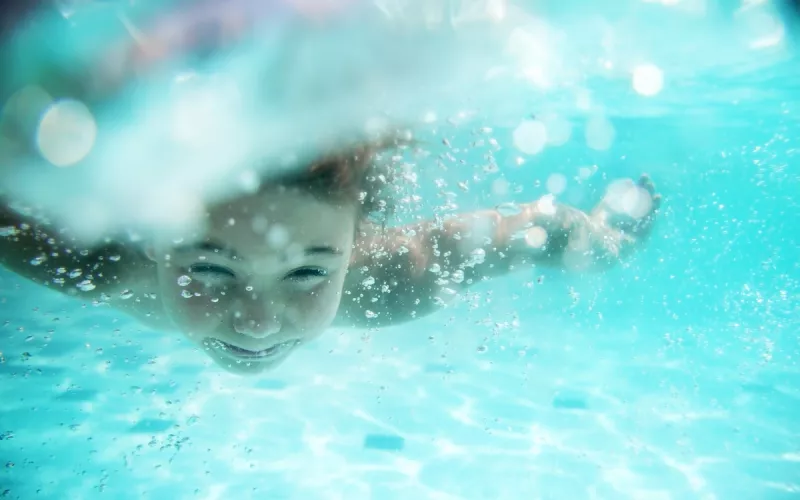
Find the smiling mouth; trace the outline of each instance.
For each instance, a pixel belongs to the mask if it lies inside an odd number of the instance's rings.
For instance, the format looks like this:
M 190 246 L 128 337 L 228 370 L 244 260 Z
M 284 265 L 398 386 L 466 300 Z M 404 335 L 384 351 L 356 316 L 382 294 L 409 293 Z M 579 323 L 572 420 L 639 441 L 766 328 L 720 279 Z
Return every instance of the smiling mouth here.
M 205 346 L 230 357 L 248 361 L 272 359 L 287 353 L 301 342 L 298 340 L 292 340 L 273 345 L 263 350 L 255 351 L 241 348 L 215 338 L 206 338 L 203 342 Z

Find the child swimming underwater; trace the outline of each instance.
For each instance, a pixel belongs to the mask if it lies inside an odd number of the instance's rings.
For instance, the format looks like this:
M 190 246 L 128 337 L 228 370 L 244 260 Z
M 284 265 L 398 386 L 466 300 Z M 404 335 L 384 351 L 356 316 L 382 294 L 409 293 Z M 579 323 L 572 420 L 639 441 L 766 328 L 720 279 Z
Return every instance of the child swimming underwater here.
M 391 141 L 333 152 L 286 176 L 263 181 L 257 190 L 208 206 L 198 231 L 135 243 L 121 239 L 90 249 L 77 248 L 70 233 L 14 211 L 9 200 L 0 200 L 0 265 L 41 285 L 87 300 L 100 300 L 154 328 L 180 331 L 225 369 L 242 374 L 259 373 L 281 364 L 300 344 L 311 341 L 332 325 L 371 327 L 399 324 L 439 310 L 444 295 L 466 289 L 474 283 L 534 265 L 550 266 L 579 271 L 604 269 L 632 254 L 649 236 L 661 201 L 649 177 L 612 183 L 604 200 L 589 214 L 547 198 L 520 206 L 517 214 L 505 215 L 493 209 L 393 228 L 372 223 L 370 216 L 391 205 L 384 193 L 392 178 L 380 172 L 380 157 L 403 145 Z M 147 54 L 168 55 L 168 50 L 154 50 L 150 43 Z
M 181 331 L 226 370 L 244 374 L 263 372 L 283 362 L 298 346 L 319 336 L 331 325 L 366 327 L 399 324 L 438 310 L 442 291 L 462 290 L 479 281 L 538 264 L 578 271 L 606 269 L 639 248 L 651 231 L 660 200 L 649 177 L 615 182 L 601 203 L 590 214 L 555 202 L 549 197 L 521 206 L 518 214 L 504 215 L 494 209 L 389 229 L 370 223 L 368 216 L 387 204 L 381 197 L 375 159 L 379 152 L 364 148 L 325 158 L 298 173 L 267 182 L 256 192 L 208 207 L 202 230 L 186 236 L 179 243 L 165 238 L 142 245 L 118 241 L 87 251 L 72 247 L 68 233 L 40 224 L 3 206 L 0 221 L 6 235 L 0 239 L 0 262 L 6 268 L 47 287 L 86 299 L 100 299 L 154 328 Z M 62 279 L 71 272 L 92 284 L 78 288 Z

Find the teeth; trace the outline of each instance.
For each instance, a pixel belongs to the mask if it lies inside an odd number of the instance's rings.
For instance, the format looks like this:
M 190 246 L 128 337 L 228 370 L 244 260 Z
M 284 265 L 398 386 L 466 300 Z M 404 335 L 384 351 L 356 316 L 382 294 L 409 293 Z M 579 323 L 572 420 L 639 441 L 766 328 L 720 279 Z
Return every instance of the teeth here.
M 300 341 L 289 341 L 274 345 L 266 349 L 258 351 L 254 351 L 237 347 L 226 343 L 218 339 L 208 339 L 203 343 L 208 347 L 224 351 L 232 355 L 242 355 L 245 357 L 252 358 L 265 357 L 269 355 L 297 345 Z

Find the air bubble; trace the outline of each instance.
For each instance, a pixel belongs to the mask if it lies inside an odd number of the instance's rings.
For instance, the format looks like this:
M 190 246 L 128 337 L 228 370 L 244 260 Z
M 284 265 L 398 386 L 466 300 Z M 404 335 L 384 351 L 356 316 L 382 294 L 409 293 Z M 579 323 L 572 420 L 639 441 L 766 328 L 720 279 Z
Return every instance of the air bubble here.
M 472 251 L 470 255 L 472 264 L 482 264 L 485 260 L 486 252 L 481 247 Z
M 119 255 L 113 255 L 108 257 L 108 260 L 112 262 L 117 262 L 121 260 L 121 256 Z
M 636 67 L 633 71 L 632 80 L 632 86 L 635 91 L 641 95 L 648 97 L 657 95 L 663 88 L 664 79 L 662 70 L 657 66 L 653 64 L 644 64 Z
M 441 272 L 441 268 L 439 264 L 438 263 L 434 263 L 429 269 L 429 271 L 435 274 L 439 274 Z
M 451 277 L 451 281 L 455 283 L 462 283 L 464 279 L 464 274 L 462 270 L 456 270 L 452 273 Z
M 497 179 L 492 183 L 491 190 L 493 195 L 501 197 L 507 196 L 510 188 L 510 184 L 507 180 L 503 179 Z
M 582 180 L 586 180 L 590 178 L 596 171 L 597 170 L 597 166 L 594 166 L 590 167 L 581 167 L 578 172 L 578 177 Z
M 572 124 L 566 119 L 560 116 L 553 114 L 548 114 L 540 118 L 546 128 L 547 144 L 554 146 L 560 146 L 566 144 L 570 139 L 572 132 Z
M 537 208 L 542 214 L 547 215 L 555 215 L 557 210 L 555 202 L 555 198 L 551 193 L 550 195 L 546 195 L 540 198 L 537 203 Z
M 289 233 L 283 226 L 279 225 L 273 225 L 269 230 L 267 234 L 267 243 L 274 249 L 281 249 L 285 247 L 289 242 Z
M 184 298 L 188 298 L 186 299 L 193 297 L 193 293 L 188 290 L 185 289 L 181 291 L 181 296 Z
M 652 208 L 652 198 L 646 190 L 636 185 L 631 180 L 623 180 L 612 183 L 607 189 L 605 201 L 611 209 L 617 212 L 625 214 L 636 219 L 646 216 Z
M 122 300 L 126 300 L 132 298 L 134 294 L 132 290 L 127 289 L 120 292 L 119 296 Z
M 239 176 L 239 182 L 242 190 L 248 193 L 254 194 L 259 190 L 260 186 L 260 180 L 258 174 L 253 170 L 246 170 L 241 172 Z
M 79 269 L 75 269 L 71 271 L 70 271 L 68 275 L 69 278 L 74 279 L 79 277 L 82 275 L 82 271 Z
M 97 126 L 91 112 L 83 103 L 73 100 L 66 99 L 55 103 L 44 112 L 38 126 L 36 137 L 37 146 L 42 156 L 52 164 L 58 167 L 67 167 L 79 162 L 88 155 L 94 145 L 97 133 Z
M 538 226 L 534 226 L 526 231 L 525 236 L 525 240 L 526 244 L 533 248 L 537 248 L 538 249 L 543 247 L 547 241 L 548 236 L 547 231 L 543 228 Z
M 567 179 L 563 174 L 554 173 L 548 177 L 546 183 L 546 187 L 549 192 L 555 195 L 563 193 L 566 188 L 567 184 Z
M 269 226 L 268 220 L 262 216 L 254 216 L 251 221 L 251 227 L 254 232 L 258 234 L 264 234 L 268 230 Z
M 183 276 L 178 277 L 177 282 L 178 285 L 182 287 L 188 286 L 192 281 L 190 277 L 186 275 L 181 275 Z
M 362 286 L 366 287 L 370 287 L 375 284 L 375 279 L 372 277 L 368 277 L 362 281 Z
M 365 315 L 368 319 L 372 319 L 377 318 L 378 314 L 370 310 L 365 311 Z
M 503 203 L 497 206 L 496 209 L 501 215 L 506 217 L 510 216 L 514 216 L 520 214 L 522 210 L 520 206 L 514 203 L 508 202 L 510 203 Z
M 513 132 L 513 142 L 516 148 L 526 154 L 533 155 L 537 154 L 543 150 L 547 141 L 547 130 L 544 124 L 539 121 L 533 120 L 526 120 L 519 125 Z
M 45 262 L 47 260 L 47 256 L 39 256 L 34 258 L 29 261 L 29 264 L 33 266 L 38 266 Z
M 86 292 L 93 290 L 97 287 L 96 286 L 91 280 L 84 280 L 77 284 L 76 287 L 80 290 Z
M 602 151 L 610 149 L 614 141 L 616 132 L 610 121 L 603 116 L 590 118 L 587 123 L 585 133 L 587 146 L 592 149 Z

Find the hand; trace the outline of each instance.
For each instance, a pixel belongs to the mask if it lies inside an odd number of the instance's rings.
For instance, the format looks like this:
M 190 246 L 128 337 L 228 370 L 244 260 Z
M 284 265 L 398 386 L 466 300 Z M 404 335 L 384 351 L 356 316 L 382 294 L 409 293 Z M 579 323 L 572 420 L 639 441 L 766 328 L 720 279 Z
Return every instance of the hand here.
M 642 241 L 648 237 L 652 230 L 662 200 L 661 195 L 656 193 L 655 186 L 653 182 L 647 174 L 643 174 L 637 182 L 631 179 L 624 179 L 613 182 L 608 187 L 602 201 L 594 208 L 590 215 L 592 221 L 620 233 L 627 238 L 632 238 L 638 241 Z
M 609 186 L 602 200 L 590 214 L 571 206 L 554 203 L 552 196 L 545 197 L 535 202 L 524 205 L 521 214 L 501 218 L 502 224 L 497 232 L 507 235 L 512 235 L 506 249 L 508 253 L 532 257 L 537 264 L 555 264 L 573 270 L 600 270 L 612 267 L 633 250 L 650 234 L 661 203 L 661 196 L 656 194 L 654 183 L 644 174 L 638 182 L 628 179 L 618 180 Z
M 661 195 L 656 193 L 655 186 L 649 176 L 644 173 L 637 182 L 632 179 L 621 179 L 610 184 L 602 200 L 588 216 L 591 223 L 594 246 L 598 260 L 612 263 L 627 255 L 640 246 L 651 234 L 662 200 Z

